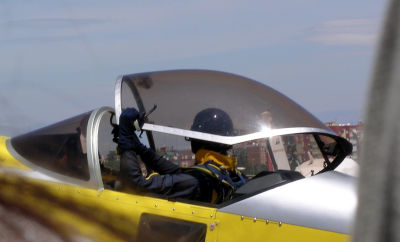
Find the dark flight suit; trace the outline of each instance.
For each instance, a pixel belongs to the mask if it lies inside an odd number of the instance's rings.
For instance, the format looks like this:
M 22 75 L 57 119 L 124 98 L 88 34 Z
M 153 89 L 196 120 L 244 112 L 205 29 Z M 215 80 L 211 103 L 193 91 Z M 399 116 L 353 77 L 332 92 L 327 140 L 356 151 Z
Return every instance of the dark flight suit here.
M 198 201 L 218 203 L 228 199 L 235 186 L 229 184 L 228 188 L 222 184 L 224 181 L 220 179 L 223 174 L 215 175 L 211 171 L 202 172 L 206 169 L 190 169 L 184 170 L 171 162 L 160 156 L 153 151 L 142 144 L 141 143 L 135 133 L 135 129 L 133 125 L 134 121 L 139 118 L 139 114 L 137 110 L 130 108 L 124 111 L 120 117 L 118 144 L 118 149 L 121 156 L 120 172 L 124 188 L 131 188 L 137 191 L 148 191 L 163 195 L 173 199 L 178 197 L 190 199 Z M 140 168 L 137 155 L 139 155 L 149 168 L 156 172 L 144 177 Z M 213 153 L 220 158 L 212 160 L 205 158 L 208 163 L 216 162 L 216 166 L 224 156 Z M 196 159 L 201 157 L 196 155 Z M 227 193 L 227 189 L 232 191 Z M 228 175 L 224 174 L 225 178 Z
M 163 195 L 172 198 L 180 197 L 190 199 L 197 199 L 200 193 L 198 180 L 194 177 L 188 174 L 182 173 L 180 167 L 165 159 L 149 149 L 141 154 L 142 160 L 146 161 L 146 165 L 156 172 L 150 174 L 146 177 L 142 176 L 142 171 L 138 163 L 138 158 L 134 150 L 128 150 L 121 153 L 121 165 L 120 170 L 124 187 L 128 186 L 128 187 L 138 191 L 148 191 Z
M 129 150 L 123 151 L 121 155 L 121 163 L 120 172 L 124 188 L 132 189 L 137 192 L 144 192 L 148 191 L 163 195 L 169 198 L 184 198 L 204 202 L 219 203 L 228 200 L 231 194 L 234 190 L 234 186 L 225 186 L 221 180 L 210 174 L 210 172 L 204 172 L 204 166 L 200 169 L 194 169 L 197 165 L 187 168 L 181 168 L 173 163 L 160 156 L 150 149 L 147 149 L 140 155 L 142 159 L 154 172 L 145 177 L 143 176 L 142 171 L 138 163 L 138 158 L 134 150 Z M 230 173 L 230 180 L 237 184 L 242 185 L 245 181 L 240 182 L 240 178 L 236 175 Z M 213 164 L 215 168 L 218 164 L 211 160 L 206 163 Z M 222 178 L 223 174 L 219 173 L 217 177 Z

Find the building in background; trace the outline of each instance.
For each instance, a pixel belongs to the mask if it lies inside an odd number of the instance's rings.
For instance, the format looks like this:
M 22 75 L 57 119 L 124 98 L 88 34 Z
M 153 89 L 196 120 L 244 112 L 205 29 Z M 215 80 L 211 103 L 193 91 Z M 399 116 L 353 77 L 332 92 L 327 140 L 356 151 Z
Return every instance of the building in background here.
M 315 161 L 324 159 L 317 141 L 318 137 L 308 134 L 296 134 L 292 135 L 288 135 L 272 137 L 268 139 L 263 139 L 255 140 L 234 145 L 229 155 L 235 156 L 237 160 L 237 165 L 239 170 L 245 171 L 248 176 L 252 176 L 264 171 L 273 171 L 281 169 L 294 170 L 303 163 L 309 161 Z M 349 141 L 353 146 L 353 151 L 349 159 L 358 160 L 360 141 L 362 139 L 363 123 L 361 122 L 355 125 L 349 124 L 340 124 L 336 122 L 327 122 L 326 125 L 330 128 L 338 135 Z M 176 148 L 173 146 L 163 146 L 157 151 L 168 160 L 182 167 L 189 167 L 195 164 L 195 156 L 189 147 L 185 148 Z
M 359 122 L 358 124 L 340 124 L 336 122 L 327 122 L 324 124 L 330 128 L 338 135 L 348 140 L 353 146 L 353 151 L 351 157 L 352 159 L 357 160 L 358 160 L 359 153 L 360 141 L 362 140 L 363 132 L 363 126 L 364 126 L 363 122 Z
M 169 160 L 177 165 L 181 167 L 189 167 L 195 164 L 195 156 L 190 149 L 186 150 L 176 150 L 172 147 L 170 147 L 164 146 L 159 149 L 159 153 L 164 156 L 167 160 Z

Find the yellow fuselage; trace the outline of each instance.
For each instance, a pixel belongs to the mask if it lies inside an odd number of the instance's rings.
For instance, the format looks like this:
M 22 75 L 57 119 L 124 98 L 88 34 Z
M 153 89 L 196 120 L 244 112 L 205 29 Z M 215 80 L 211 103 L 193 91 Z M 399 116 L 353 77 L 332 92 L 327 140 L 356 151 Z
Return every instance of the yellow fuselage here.
M 204 225 L 205 241 L 295 241 L 299 242 L 348 241 L 349 235 L 304 227 L 249 217 L 244 217 L 239 214 L 232 214 L 220 212 L 214 207 L 191 204 L 180 201 L 171 201 L 151 196 L 130 194 L 111 190 L 96 190 L 77 186 L 31 178 L 20 174 L 29 174 L 33 170 L 17 160 L 7 151 L 6 142 L 7 137 L 0 137 L 0 166 L 5 169 L 0 169 L 0 202 L 12 208 L 17 208 L 29 213 L 32 218 L 37 219 L 51 225 L 50 227 L 65 234 L 77 234 L 102 241 L 119 241 L 134 240 L 140 233 L 141 227 L 146 226 L 141 220 L 145 214 L 157 217 L 164 217 L 174 221 L 181 220 L 191 223 Z M 13 170 L 19 171 L 19 175 L 14 175 Z M 167 231 L 165 236 L 169 236 Z

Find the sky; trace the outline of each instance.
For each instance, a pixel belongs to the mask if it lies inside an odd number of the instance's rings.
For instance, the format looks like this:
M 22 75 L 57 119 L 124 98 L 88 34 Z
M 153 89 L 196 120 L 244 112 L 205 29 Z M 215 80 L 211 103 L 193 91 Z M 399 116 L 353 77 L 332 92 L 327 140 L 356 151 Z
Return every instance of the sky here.
M 336 121 L 340 123 L 355 123 L 362 120 L 378 41 L 387 2 L 380 0 L 349 1 L 297 0 L 287 1 L 269 0 L 251 1 L 185 0 L 142 1 L 70 0 L 59 1 L 41 0 L 24 1 L 0 0 L 0 135 L 12 136 L 27 132 L 102 106 L 114 106 L 114 84 L 118 75 L 170 69 L 207 69 L 223 71 L 241 75 L 254 79 L 272 87 L 296 101 L 322 121 Z

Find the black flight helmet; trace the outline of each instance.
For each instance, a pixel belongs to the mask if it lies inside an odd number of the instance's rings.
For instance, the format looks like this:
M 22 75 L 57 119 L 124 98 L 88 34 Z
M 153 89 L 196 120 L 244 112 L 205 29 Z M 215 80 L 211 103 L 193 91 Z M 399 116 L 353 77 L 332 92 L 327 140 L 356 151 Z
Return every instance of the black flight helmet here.
M 231 119 L 227 113 L 220 109 L 216 108 L 208 108 L 201 111 L 195 116 L 191 129 L 193 131 L 197 131 L 212 134 L 226 136 L 230 136 L 234 135 L 233 123 Z M 195 139 L 191 139 L 192 152 L 195 153 L 200 149 L 205 149 L 210 150 L 224 154 L 232 147 L 230 145 L 222 144 L 208 141 L 204 141 Z

